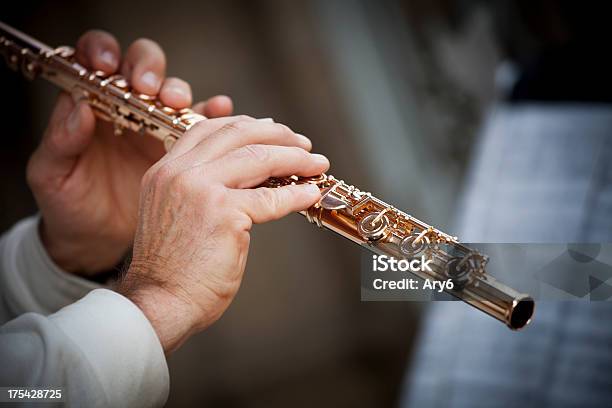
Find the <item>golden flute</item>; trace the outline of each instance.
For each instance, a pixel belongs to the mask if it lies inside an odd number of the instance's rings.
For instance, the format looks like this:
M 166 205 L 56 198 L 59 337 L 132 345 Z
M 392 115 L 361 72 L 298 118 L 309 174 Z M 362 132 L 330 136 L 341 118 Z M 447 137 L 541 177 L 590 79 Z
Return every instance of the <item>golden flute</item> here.
M 266 181 L 263 186 L 272 188 L 290 184 L 311 183 L 320 187 L 322 197 L 319 202 L 301 213 L 312 223 L 332 231 L 379 255 L 385 255 L 398 259 L 411 259 L 417 256 L 425 256 L 431 261 L 429 269 L 410 272 L 425 280 L 453 282 L 452 289 L 445 286 L 445 291 L 495 318 L 514 330 L 522 328 L 531 321 L 535 305 L 533 299 L 499 282 L 485 272 L 488 257 L 458 242 L 456 237 L 450 236 L 428 225 L 376 198 L 328 174 L 315 177 L 295 177 L 273 178 Z M 158 98 L 133 92 L 125 78 L 119 75 L 109 75 L 101 71 L 89 71 L 74 60 L 74 50 L 69 47 L 52 48 L 5 24 L 0 21 L 0 51 L 9 66 L 30 79 L 40 76 L 52 82 L 75 97 L 87 100 L 98 118 L 112 122 L 118 135 L 125 129 L 152 135 L 162 141 L 168 151 L 175 141 L 195 124 L 207 118 L 188 109 L 176 110 L 162 105 Z

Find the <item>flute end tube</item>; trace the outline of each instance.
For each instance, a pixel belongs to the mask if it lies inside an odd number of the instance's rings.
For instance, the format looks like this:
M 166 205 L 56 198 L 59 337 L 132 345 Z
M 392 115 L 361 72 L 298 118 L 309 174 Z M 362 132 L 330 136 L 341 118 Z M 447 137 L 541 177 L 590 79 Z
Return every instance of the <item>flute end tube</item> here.
M 519 330 L 528 325 L 532 318 L 535 308 L 535 303 L 533 299 L 529 296 L 525 296 L 517 299 L 513 302 L 511 310 L 508 317 L 507 324 L 508 327 L 513 330 Z

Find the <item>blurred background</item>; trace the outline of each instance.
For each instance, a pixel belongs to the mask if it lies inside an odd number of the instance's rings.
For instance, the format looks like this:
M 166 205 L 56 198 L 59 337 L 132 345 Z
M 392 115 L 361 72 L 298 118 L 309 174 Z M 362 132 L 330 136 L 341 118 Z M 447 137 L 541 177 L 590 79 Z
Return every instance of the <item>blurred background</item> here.
M 232 1 L 129 1 L 108 0 L 102 1 L 23 1 L 3 7 L 0 18 L 50 45 L 73 44 L 86 29 L 99 28 L 113 33 L 124 47 L 141 36 L 154 39 L 167 51 L 168 73 L 191 82 L 196 101 L 220 93 L 232 96 L 236 112 L 258 117 L 271 117 L 312 138 L 315 149 L 331 158 L 331 173 L 402 208 L 413 215 L 453 233 L 452 219 L 476 136 L 486 113 L 516 75 L 512 61 L 523 61 L 538 49 L 540 36 L 529 29 L 523 1 L 431 0 L 329 1 L 236 0 Z M 309 225 L 296 214 L 274 223 L 256 227 L 242 290 L 220 322 L 194 338 L 170 358 L 171 390 L 168 407 L 193 405 L 239 407 L 324 406 L 387 406 L 396 404 L 420 320 L 422 305 L 411 303 L 360 303 L 359 248 L 338 237 Z M 58 90 L 40 80 L 30 83 L 1 66 L 0 77 L 3 146 L 0 151 L 3 180 L 0 189 L 0 225 L 4 231 L 21 218 L 37 211 L 25 181 L 25 165 L 43 131 Z M 531 2 L 542 17 L 555 8 L 555 1 Z M 541 28 L 557 27 L 554 14 L 537 22 Z

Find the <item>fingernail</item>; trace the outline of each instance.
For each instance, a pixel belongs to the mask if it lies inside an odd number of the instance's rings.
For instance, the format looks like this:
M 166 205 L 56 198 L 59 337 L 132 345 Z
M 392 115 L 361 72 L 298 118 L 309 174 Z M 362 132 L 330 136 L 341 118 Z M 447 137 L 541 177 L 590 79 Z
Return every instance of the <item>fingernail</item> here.
M 181 87 L 175 86 L 171 86 L 167 88 L 169 89 L 167 90 L 171 92 L 181 96 L 190 97 L 190 95 L 187 91 L 187 90 Z
M 320 194 L 320 190 L 318 186 L 314 184 L 309 183 L 308 185 L 307 183 L 305 188 L 309 194 Z
M 303 143 L 307 145 L 311 146 L 312 144 L 311 140 L 305 136 L 301 134 L 296 133 L 296 135 L 302 142 Z
M 257 121 L 265 122 L 269 122 L 274 123 L 274 120 L 271 118 L 261 118 L 256 120 L 259 120 Z
M 321 164 L 329 164 L 329 160 L 323 155 L 319 154 L 314 153 L 316 154 L 312 154 L 314 160 Z
M 157 75 L 150 71 L 146 71 L 141 77 L 141 81 L 146 85 L 152 88 L 156 89 L 159 87 L 160 81 Z
M 117 59 L 115 55 L 110 51 L 103 51 L 100 56 L 100 60 L 106 65 L 111 68 L 115 68 L 117 63 Z
M 66 125 L 67 131 L 71 134 L 75 133 L 79 128 L 80 126 L 80 104 L 76 104 L 69 116 L 68 116 Z

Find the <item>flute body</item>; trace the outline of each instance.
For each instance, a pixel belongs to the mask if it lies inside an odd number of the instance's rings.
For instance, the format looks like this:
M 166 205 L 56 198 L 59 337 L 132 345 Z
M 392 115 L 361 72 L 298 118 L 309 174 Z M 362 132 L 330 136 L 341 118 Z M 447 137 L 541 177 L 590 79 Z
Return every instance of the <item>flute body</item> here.
M 310 222 L 334 232 L 375 253 L 401 259 L 411 259 L 417 256 L 424 256 L 431 260 L 429 270 L 413 271 L 419 278 L 440 281 L 452 280 L 454 289 L 446 289 L 447 292 L 495 318 L 515 330 L 526 326 L 531 320 L 535 305 L 532 298 L 501 283 L 486 273 L 487 257 L 457 241 L 457 237 L 452 237 L 372 196 L 330 175 L 323 175 L 313 177 L 286 177 L 269 179 L 262 185 L 272 188 L 293 184 L 312 183 L 320 188 L 322 197 L 319 202 L 301 213 Z M 52 48 L 5 24 L 0 21 L 0 51 L 9 67 L 20 72 L 29 79 L 41 76 L 79 99 L 85 99 L 99 118 L 112 122 L 118 135 L 125 129 L 152 135 L 162 141 L 168 151 L 176 140 L 198 122 L 207 119 L 189 109 L 175 110 L 164 105 L 155 97 L 134 92 L 124 77 L 86 69 L 74 60 L 74 50 L 69 47 Z

